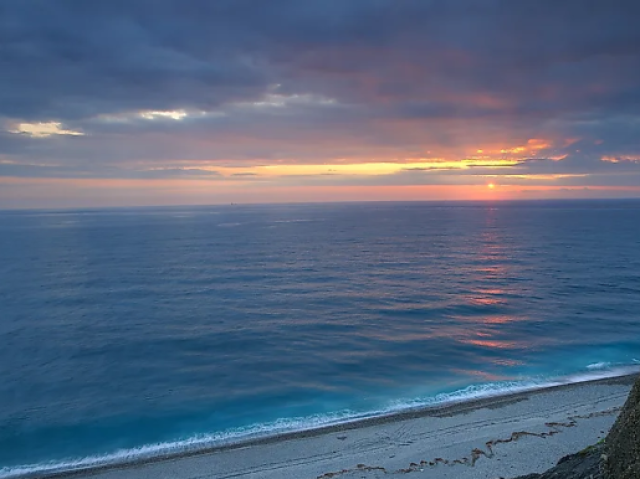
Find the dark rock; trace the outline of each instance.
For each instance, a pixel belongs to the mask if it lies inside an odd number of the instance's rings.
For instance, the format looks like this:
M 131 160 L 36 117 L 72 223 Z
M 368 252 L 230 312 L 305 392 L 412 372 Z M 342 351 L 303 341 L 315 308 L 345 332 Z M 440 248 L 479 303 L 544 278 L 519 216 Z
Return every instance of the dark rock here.
M 531 474 L 517 479 L 601 479 L 600 457 L 603 451 L 603 445 L 598 445 L 576 454 L 563 457 L 555 467 L 541 474 Z
M 617 420 L 606 439 L 605 456 L 602 461 L 606 479 L 640 479 L 640 379 L 635 385 Z
M 640 479 L 640 379 L 635 385 L 609 434 L 603 444 L 594 445 L 578 453 L 561 458 L 555 467 L 544 473 L 521 476 L 515 479 Z

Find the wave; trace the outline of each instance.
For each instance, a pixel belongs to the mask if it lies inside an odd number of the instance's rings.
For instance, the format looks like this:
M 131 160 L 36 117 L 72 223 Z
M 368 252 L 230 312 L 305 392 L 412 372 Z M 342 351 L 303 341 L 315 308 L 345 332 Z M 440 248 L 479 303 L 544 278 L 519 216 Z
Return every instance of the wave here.
M 29 476 L 92 469 L 111 465 L 131 463 L 189 453 L 194 453 L 212 448 L 236 444 L 251 440 L 275 437 L 287 433 L 308 431 L 375 418 L 389 417 L 406 412 L 466 402 L 483 398 L 504 396 L 522 392 L 527 392 L 565 385 L 574 384 L 640 373 L 640 360 L 633 359 L 634 365 L 621 365 L 613 366 L 606 362 L 598 362 L 587 365 L 585 371 L 562 377 L 554 378 L 541 377 L 510 381 L 493 382 L 470 386 L 453 392 L 406 400 L 391 401 L 387 406 L 377 410 L 365 413 L 346 410 L 334 413 L 282 419 L 271 422 L 209 434 L 201 434 L 182 440 L 144 445 L 136 448 L 120 450 L 107 454 L 33 464 L 0 468 L 0 479 L 9 479 Z
M 67 459 L 42 463 L 0 468 L 0 479 L 15 478 L 33 474 L 48 474 L 78 470 L 90 469 L 109 465 L 140 462 L 148 459 L 165 457 L 203 450 L 214 447 L 219 447 L 254 439 L 270 437 L 289 432 L 311 430 L 323 427 L 364 419 L 372 415 L 356 414 L 349 411 L 344 411 L 339 413 L 323 415 L 317 415 L 301 418 L 281 419 L 273 422 L 254 425 L 244 428 L 239 428 L 217 433 L 195 435 L 187 439 L 170 442 L 149 444 L 135 448 L 118 450 L 114 452 L 105 454 L 73 459 Z
M 434 406 L 439 406 L 470 401 L 490 397 L 496 397 L 566 385 L 619 377 L 640 373 L 640 366 L 618 365 L 611 367 L 611 363 L 602 362 L 587 366 L 587 371 L 556 378 L 550 378 L 542 376 L 521 380 L 493 382 L 474 385 L 449 393 L 439 394 L 433 397 L 419 398 L 408 401 L 399 401 L 395 403 L 396 408 L 388 410 L 391 413 L 400 412 L 404 409 L 417 409 Z
M 606 369 L 611 367 L 611 363 L 607 362 L 596 362 L 598 363 L 589 364 L 586 369 L 593 370 L 599 370 Z
M 318 219 L 288 219 L 286 220 L 275 220 L 271 222 L 276 223 L 290 223 L 309 222 L 313 222 L 322 221 Z

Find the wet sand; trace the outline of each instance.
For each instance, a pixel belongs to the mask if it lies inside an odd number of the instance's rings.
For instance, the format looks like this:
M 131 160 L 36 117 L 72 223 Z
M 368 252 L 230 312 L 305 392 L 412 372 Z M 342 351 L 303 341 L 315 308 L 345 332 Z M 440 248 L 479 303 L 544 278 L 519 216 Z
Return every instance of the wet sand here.
M 548 469 L 565 455 L 579 451 L 605 437 L 637 376 L 625 376 L 619 378 L 591 381 L 431 408 L 282 436 L 117 466 L 111 466 L 45 476 L 103 479 L 228 479 L 232 478 L 271 479 L 308 479 L 323 478 L 366 479 L 404 477 L 443 479 L 507 478 Z M 39 474 L 25 477 L 44 477 Z

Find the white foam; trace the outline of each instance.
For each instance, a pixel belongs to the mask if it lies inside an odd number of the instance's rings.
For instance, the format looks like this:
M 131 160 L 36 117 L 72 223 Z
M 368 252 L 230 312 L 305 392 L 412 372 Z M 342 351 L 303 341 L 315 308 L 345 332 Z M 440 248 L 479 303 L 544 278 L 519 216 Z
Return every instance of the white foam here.
M 399 412 L 406 409 L 416 409 L 433 406 L 438 406 L 463 402 L 490 397 L 502 396 L 520 392 L 530 391 L 563 384 L 556 381 L 542 381 L 529 380 L 525 381 L 511 381 L 491 383 L 469 386 L 463 389 L 448 393 L 444 393 L 430 397 L 418 398 L 407 401 L 394 401 L 387 411 L 388 413 Z
M 410 409 L 464 402 L 482 398 L 503 396 L 516 393 L 538 390 L 563 385 L 574 384 L 602 379 L 612 378 L 640 373 L 640 367 L 628 365 L 624 366 L 612 366 L 611 363 L 600 362 L 587 365 L 587 371 L 556 378 L 540 377 L 517 381 L 503 381 L 469 386 L 463 389 L 430 397 L 418 398 L 408 401 L 402 401 L 394 402 L 388 413 L 399 412 L 403 409 Z M 634 360 L 639 365 L 640 361 Z
M 593 370 L 599 370 L 606 369 L 610 367 L 611 367 L 611 363 L 607 362 L 596 362 L 598 363 L 589 364 L 586 369 Z
M 288 432 L 310 430 L 332 425 L 363 419 L 370 416 L 369 414 L 358 414 L 347 410 L 335 414 L 317 415 L 301 418 L 282 419 L 267 423 L 210 434 L 202 434 L 180 441 L 150 444 L 136 448 L 119 450 L 109 454 L 90 456 L 80 458 L 1 468 L 0 473 L 0 479 L 14 478 L 33 473 L 50 473 L 64 471 L 88 469 L 105 465 L 132 462 L 155 457 L 204 449 L 208 447 L 221 446 L 251 439 L 274 436 Z
M 588 371 L 559 378 L 536 378 L 519 381 L 508 381 L 469 386 L 453 392 L 409 400 L 393 401 L 386 407 L 379 410 L 363 413 L 346 410 L 334 413 L 284 419 L 226 431 L 218 433 L 197 435 L 180 441 L 151 444 L 132 449 L 120 450 L 107 454 L 43 463 L 0 468 L 0 479 L 8 479 L 36 473 L 40 474 L 74 470 L 90 469 L 99 466 L 132 462 L 166 455 L 199 450 L 210 447 L 232 444 L 252 439 L 276 436 L 288 432 L 312 430 L 334 425 L 355 422 L 365 419 L 391 415 L 405 411 L 464 402 L 481 398 L 503 396 L 515 393 L 544 389 L 550 387 L 616 377 L 640 373 L 640 366 L 630 366 L 610 367 L 608 363 L 598 362 L 587 366 Z M 635 363 L 640 364 L 640 360 L 634 359 Z
M 314 219 L 289 219 L 287 220 L 274 220 L 273 223 L 289 223 L 308 222 L 315 222 L 320 220 Z
M 625 366 L 613 366 L 600 369 L 596 369 L 586 372 L 573 374 L 563 378 L 561 384 L 567 384 L 578 383 L 602 379 L 613 378 L 628 375 L 640 373 L 640 366 L 627 365 Z

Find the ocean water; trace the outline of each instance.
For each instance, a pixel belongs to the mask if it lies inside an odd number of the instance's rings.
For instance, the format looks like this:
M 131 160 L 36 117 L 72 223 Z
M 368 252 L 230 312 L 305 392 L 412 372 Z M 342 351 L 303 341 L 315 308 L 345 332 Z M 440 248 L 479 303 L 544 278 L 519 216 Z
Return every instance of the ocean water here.
M 640 201 L 582 201 L 574 202 L 470 203 L 396 203 L 195 207 L 69 211 L 0 211 L 0 477 L 13 477 L 26 472 L 67 469 L 225 443 L 483 395 L 622 374 L 640 366 Z

